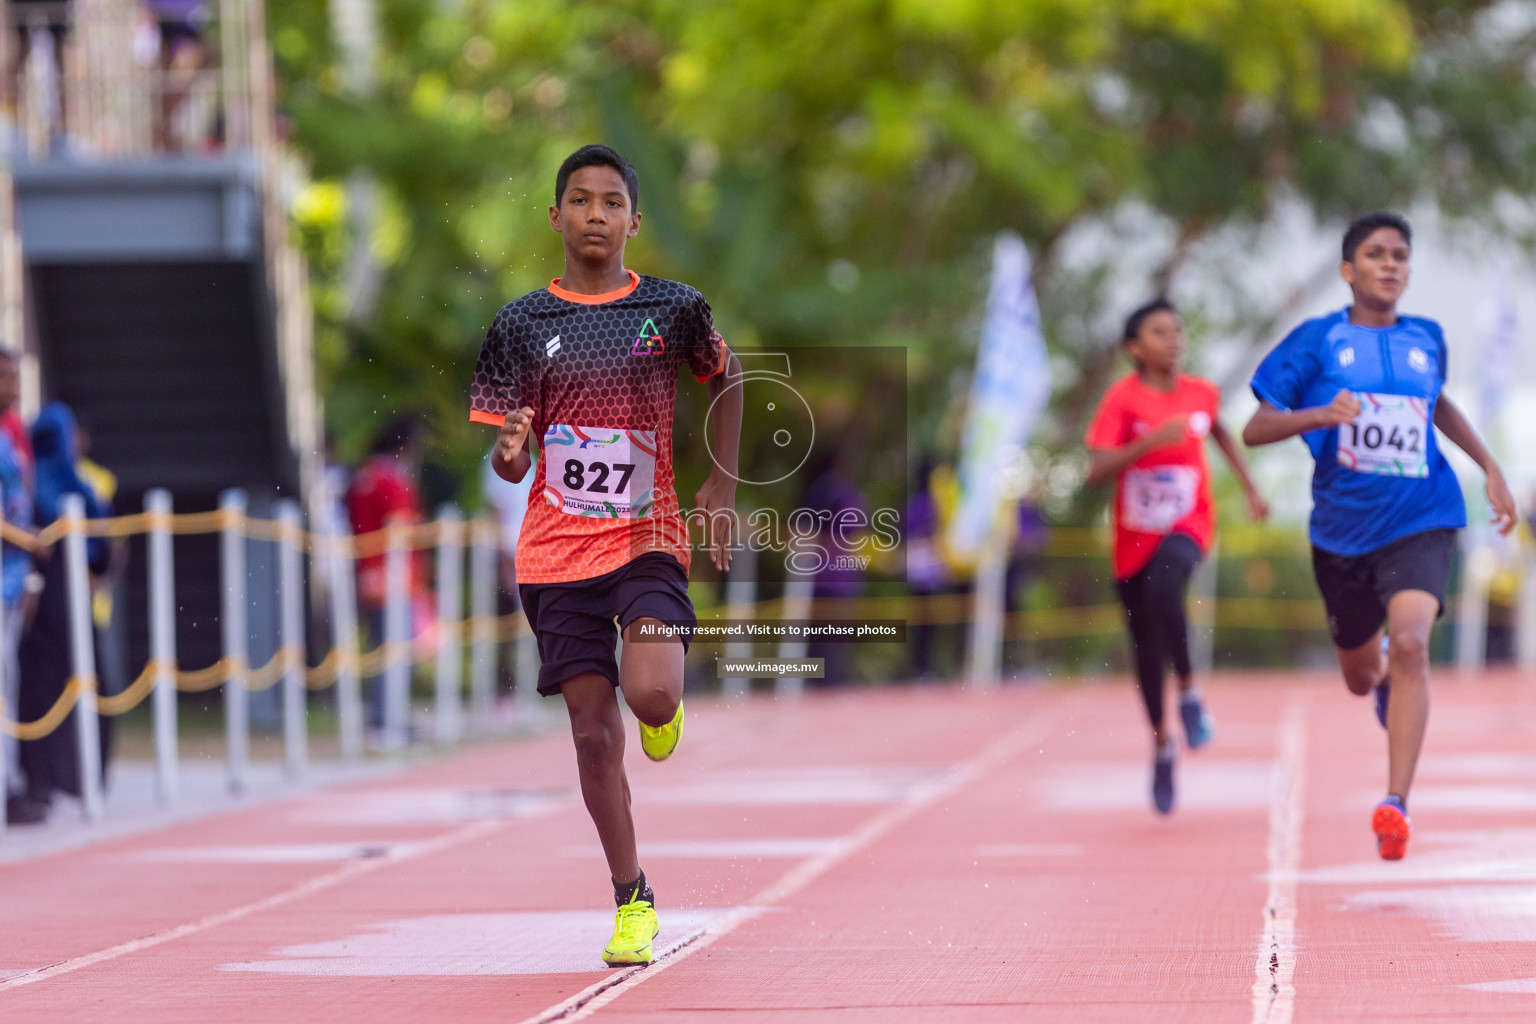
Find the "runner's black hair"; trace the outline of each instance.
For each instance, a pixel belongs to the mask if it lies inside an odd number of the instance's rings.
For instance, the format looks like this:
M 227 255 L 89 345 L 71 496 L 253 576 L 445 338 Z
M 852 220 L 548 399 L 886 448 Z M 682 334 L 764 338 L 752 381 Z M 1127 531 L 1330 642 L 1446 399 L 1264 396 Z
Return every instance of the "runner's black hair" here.
M 1387 211 L 1375 211 L 1358 217 L 1349 225 L 1343 237 L 1342 246 L 1342 261 L 1353 262 L 1359 247 L 1372 233 L 1381 228 L 1390 228 L 1398 231 L 1411 249 L 1412 243 L 1412 232 L 1408 221 L 1401 215 Z
M 570 177 L 578 169 L 595 166 L 605 166 L 616 170 L 624 180 L 631 202 L 632 212 L 638 210 L 638 198 L 639 186 L 637 174 L 625 157 L 609 146 L 597 144 L 591 144 L 582 147 L 567 157 L 558 170 L 555 185 L 556 207 L 560 205 Z
M 420 422 L 415 416 L 402 416 L 388 423 L 379 434 L 372 449 L 372 455 L 387 454 L 396 455 L 406 450 L 417 440 L 420 432 Z
M 1157 312 L 1168 311 L 1177 314 L 1178 310 L 1167 298 L 1158 297 L 1133 311 L 1125 321 L 1122 344 L 1127 344 L 1137 338 L 1142 325 L 1147 317 Z

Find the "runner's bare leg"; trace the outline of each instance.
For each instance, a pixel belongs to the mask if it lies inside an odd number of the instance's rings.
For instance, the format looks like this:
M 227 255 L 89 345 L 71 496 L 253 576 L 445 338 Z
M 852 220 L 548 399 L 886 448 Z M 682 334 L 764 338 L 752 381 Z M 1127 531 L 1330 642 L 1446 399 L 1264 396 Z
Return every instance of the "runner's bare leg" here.
M 1345 683 L 1350 692 L 1358 696 L 1369 695 L 1374 687 L 1386 677 L 1388 670 L 1387 660 L 1381 649 L 1382 630 L 1378 630 L 1364 645 L 1351 649 L 1336 648 L 1336 652 Z
M 583 799 L 597 829 L 614 882 L 620 884 L 632 883 L 640 875 L 629 787 L 623 763 L 625 728 L 612 682 L 599 673 L 586 672 L 566 680 L 561 687 L 570 717 Z
M 1439 610 L 1439 600 L 1432 594 L 1417 590 L 1406 590 L 1395 594 L 1388 605 L 1388 625 L 1391 693 L 1387 714 L 1389 757 L 1388 792 L 1406 799 L 1412 783 L 1427 727 L 1430 702 L 1429 679 L 1429 644 L 1430 632 Z

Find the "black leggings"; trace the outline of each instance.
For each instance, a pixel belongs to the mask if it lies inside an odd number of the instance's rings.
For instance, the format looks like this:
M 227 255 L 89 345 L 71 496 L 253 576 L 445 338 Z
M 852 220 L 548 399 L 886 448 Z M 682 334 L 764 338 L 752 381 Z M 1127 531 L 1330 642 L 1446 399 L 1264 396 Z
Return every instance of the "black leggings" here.
M 1187 677 L 1191 672 L 1185 604 L 1185 589 L 1203 554 L 1196 542 L 1186 534 L 1172 534 L 1162 541 L 1150 563 L 1137 574 L 1116 584 L 1126 611 L 1137 677 L 1149 718 L 1154 728 L 1162 727 L 1164 710 L 1164 668 L 1169 662 L 1180 676 Z

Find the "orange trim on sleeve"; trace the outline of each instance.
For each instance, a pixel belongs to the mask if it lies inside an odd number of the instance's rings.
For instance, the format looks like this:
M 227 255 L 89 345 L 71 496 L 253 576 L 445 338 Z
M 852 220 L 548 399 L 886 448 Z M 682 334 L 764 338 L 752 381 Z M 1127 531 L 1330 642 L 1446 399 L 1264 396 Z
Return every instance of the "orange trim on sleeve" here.
M 597 305 L 623 298 L 632 293 L 640 284 L 640 276 L 633 271 L 625 269 L 631 280 L 627 286 L 610 292 L 596 295 L 571 292 L 561 287 L 559 278 L 552 280 L 547 288 L 550 293 L 567 301 L 587 305 Z
M 479 410 L 471 410 L 469 416 L 470 422 L 491 425 L 499 427 L 505 422 L 505 416 L 497 416 L 493 414 Z
M 727 346 L 721 338 L 720 343 L 721 355 L 719 365 L 714 372 L 706 376 L 700 377 L 695 374 L 695 379 L 702 384 L 706 383 L 714 377 L 723 373 L 728 363 L 729 357 L 731 353 Z

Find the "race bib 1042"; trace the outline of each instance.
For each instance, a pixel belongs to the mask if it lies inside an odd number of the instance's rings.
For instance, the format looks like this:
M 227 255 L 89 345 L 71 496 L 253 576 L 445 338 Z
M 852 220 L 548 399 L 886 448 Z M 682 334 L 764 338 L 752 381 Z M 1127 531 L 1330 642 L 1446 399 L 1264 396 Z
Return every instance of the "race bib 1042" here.
M 1428 399 L 1407 396 L 1359 392 L 1355 394 L 1362 407 L 1360 415 L 1352 422 L 1338 426 L 1338 461 L 1342 465 L 1357 472 L 1422 479 L 1428 476 Z
M 1137 532 L 1167 534 L 1194 511 L 1200 482 L 1200 471 L 1190 466 L 1165 466 L 1153 468 L 1127 471 L 1122 484 L 1121 523 L 1124 528 Z
M 567 514 L 596 518 L 617 519 L 641 518 L 649 515 L 654 504 L 657 432 L 555 424 L 546 431 L 540 456 L 546 466 L 544 500 Z

